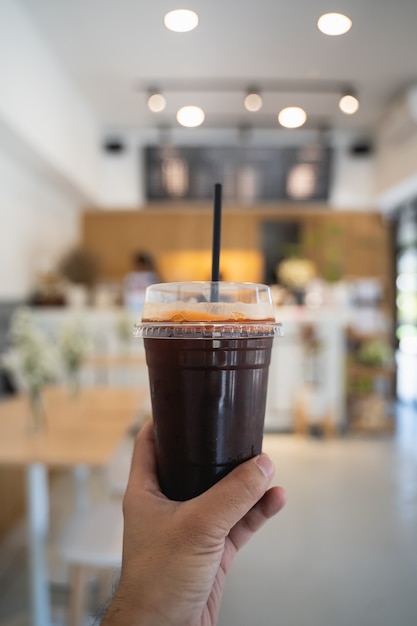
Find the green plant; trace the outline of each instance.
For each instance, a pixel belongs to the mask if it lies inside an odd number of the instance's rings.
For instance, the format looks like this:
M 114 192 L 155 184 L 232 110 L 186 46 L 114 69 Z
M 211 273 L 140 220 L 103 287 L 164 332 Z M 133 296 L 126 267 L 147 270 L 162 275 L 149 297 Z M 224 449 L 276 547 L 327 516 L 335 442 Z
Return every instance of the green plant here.
M 74 248 L 67 253 L 63 258 L 59 266 L 59 270 L 63 277 L 72 283 L 81 284 L 91 287 L 97 282 L 99 271 L 99 264 L 95 255 L 88 250 L 81 248 Z
M 359 362 L 364 365 L 372 367 L 382 367 L 391 363 L 393 356 L 393 351 L 391 346 L 385 341 L 376 339 L 364 342 L 358 350 L 357 355 L 356 355 Z

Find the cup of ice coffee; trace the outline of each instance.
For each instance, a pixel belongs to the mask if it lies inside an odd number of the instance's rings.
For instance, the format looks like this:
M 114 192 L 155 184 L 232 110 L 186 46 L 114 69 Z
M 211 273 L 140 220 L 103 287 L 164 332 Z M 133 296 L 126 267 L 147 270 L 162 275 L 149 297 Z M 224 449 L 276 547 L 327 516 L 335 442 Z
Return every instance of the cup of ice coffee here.
M 161 489 L 171 500 L 187 500 L 202 493 L 239 464 L 260 453 L 262 446 L 269 366 L 274 338 L 282 334 L 282 325 L 276 322 L 269 286 L 259 284 L 208 281 L 156 284 L 147 288 L 141 322 L 135 325 L 135 335 L 143 338 L 148 369 L 156 448 L 158 473 Z

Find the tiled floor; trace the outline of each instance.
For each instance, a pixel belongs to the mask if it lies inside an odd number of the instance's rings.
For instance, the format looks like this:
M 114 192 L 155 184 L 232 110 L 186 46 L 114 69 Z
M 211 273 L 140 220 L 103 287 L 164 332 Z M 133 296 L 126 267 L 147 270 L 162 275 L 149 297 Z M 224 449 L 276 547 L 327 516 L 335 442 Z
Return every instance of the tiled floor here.
M 394 438 L 348 438 L 327 440 L 268 434 L 265 438 L 265 448 L 276 462 L 276 480 L 287 488 L 288 502 L 283 512 L 269 523 L 238 556 L 229 577 L 218 626 L 417 626 L 417 412 L 402 408 L 397 433 Z M 25 546 L 22 528 L 17 530 L 0 552 L 0 623 L 4 626 L 29 626 L 27 588 L 25 574 Z M 50 558 L 54 582 L 52 587 L 55 623 L 64 624 L 66 602 L 65 573 L 54 545 L 71 503 L 61 498 L 68 477 L 62 475 L 53 484 Z M 99 497 L 100 477 L 92 476 L 93 497 Z M 87 615 L 86 624 L 93 623 Z
M 257 625 L 302 626 L 417 626 L 417 417 L 414 416 L 413 449 L 410 441 L 403 444 L 388 440 L 344 440 L 328 442 L 287 438 L 267 437 L 265 447 L 276 461 L 278 480 L 287 488 L 288 503 L 281 515 L 270 521 L 263 531 L 240 553 L 230 576 L 223 604 L 219 626 Z

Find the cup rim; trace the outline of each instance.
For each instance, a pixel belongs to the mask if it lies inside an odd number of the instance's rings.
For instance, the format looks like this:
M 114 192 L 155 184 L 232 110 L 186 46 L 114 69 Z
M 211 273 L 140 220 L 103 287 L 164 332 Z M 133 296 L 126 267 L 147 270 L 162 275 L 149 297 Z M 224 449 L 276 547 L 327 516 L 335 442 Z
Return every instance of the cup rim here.
M 170 286 L 174 287 L 180 285 L 192 285 L 197 286 L 210 285 L 214 284 L 217 285 L 240 286 L 248 288 L 260 287 L 264 287 L 266 290 L 270 290 L 269 285 L 262 283 L 256 283 L 248 281 L 214 281 L 210 280 L 202 281 L 197 281 L 187 280 L 185 281 L 176 281 L 170 282 L 154 283 L 147 288 L 152 289 L 156 289 L 160 288 L 164 286 Z
M 269 338 L 280 337 L 284 336 L 284 330 L 281 322 L 268 322 L 264 320 L 245 320 L 245 322 L 224 322 L 220 321 L 216 322 L 210 321 L 206 322 L 202 321 L 194 322 L 171 322 L 159 321 L 155 322 L 149 321 L 141 322 L 134 324 L 133 331 L 134 337 L 143 338 L 183 338 L 196 339 L 200 338 L 225 339 Z

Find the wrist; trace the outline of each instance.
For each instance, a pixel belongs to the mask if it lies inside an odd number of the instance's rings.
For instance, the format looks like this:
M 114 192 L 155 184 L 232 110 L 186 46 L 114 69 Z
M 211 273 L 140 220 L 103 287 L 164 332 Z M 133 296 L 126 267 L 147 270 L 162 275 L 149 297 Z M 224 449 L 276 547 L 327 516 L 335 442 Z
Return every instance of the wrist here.
M 106 610 L 103 618 L 101 622 L 101 626 L 171 626 L 171 624 L 158 613 L 147 610 L 131 601 L 131 596 L 117 590 L 115 595 Z

